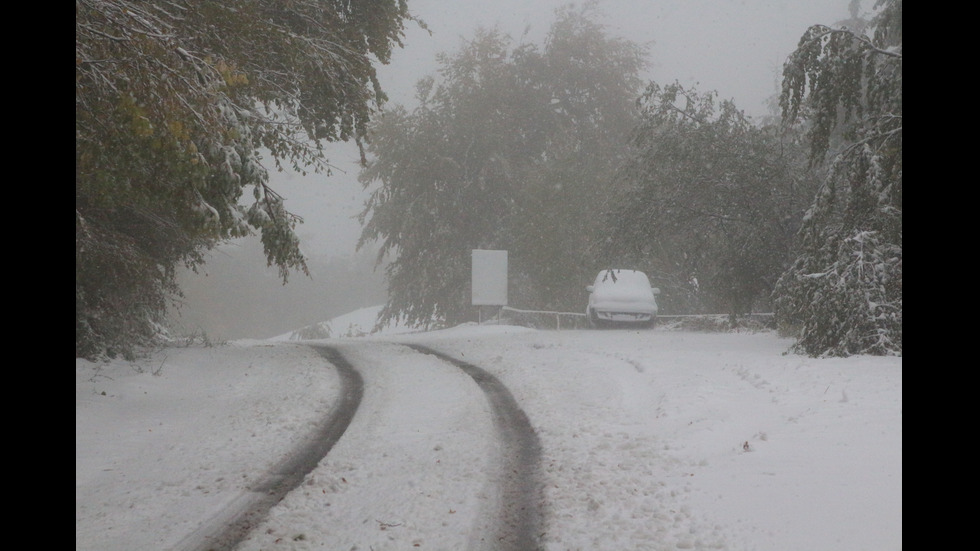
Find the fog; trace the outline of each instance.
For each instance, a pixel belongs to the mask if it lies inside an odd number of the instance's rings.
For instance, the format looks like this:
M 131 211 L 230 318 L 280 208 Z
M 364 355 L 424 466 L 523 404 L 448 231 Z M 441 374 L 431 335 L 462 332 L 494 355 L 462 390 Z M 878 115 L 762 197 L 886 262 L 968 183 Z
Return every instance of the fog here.
M 178 331 L 204 334 L 215 340 L 270 337 L 384 300 L 383 274 L 373 269 L 374 247 L 355 253 L 360 227 L 356 219 L 367 193 L 358 182 L 357 149 L 349 144 L 330 144 L 327 149 L 332 173 L 301 175 L 289 172 L 270 174 L 271 186 L 286 198 L 286 208 L 304 220 L 296 231 L 311 265 L 312 279 L 295 272 L 284 287 L 275 268 L 267 267 L 256 238 L 241 239 L 221 246 L 199 272 L 183 274 L 180 281 L 186 296 L 175 323 Z M 676 81 L 703 91 L 716 90 L 720 99 L 729 99 L 756 120 L 774 113 L 772 106 L 780 85 L 782 63 L 810 24 L 833 24 L 847 18 L 853 0 L 599 0 L 594 9 L 610 34 L 648 47 L 649 55 L 644 80 L 665 83 Z M 541 44 L 553 20 L 554 9 L 569 3 L 563 0 L 499 0 L 495 2 L 422 0 L 407 0 L 411 13 L 426 23 L 427 30 L 407 21 L 403 48 L 394 52 L 390 64 L 378 67 L 379 78 L 391 104 L 413 106 L 416 81 L 425 75 L 436 75 L 438 52 L 452 52 L 479 27 L 496 27 L 520 43 Z M 341 267 L 360 275 L 349 277 Z

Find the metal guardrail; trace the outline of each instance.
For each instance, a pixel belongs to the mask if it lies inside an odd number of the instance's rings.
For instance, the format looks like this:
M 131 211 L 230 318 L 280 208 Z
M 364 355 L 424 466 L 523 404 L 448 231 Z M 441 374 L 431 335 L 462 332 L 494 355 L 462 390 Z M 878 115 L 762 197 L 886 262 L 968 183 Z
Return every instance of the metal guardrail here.
M 556 322 L 555 322 L 557 330 L 561 330 L 561 316 L 569 316 L 574 318 L 581 318 L 583 321 L 586 317 L 585 313 L 565 312 L 542 311 L 534 310 L 524 310 L 503 306 L 501 308 L 501 312 L 506 311 L 522 314 L 547 315 L 549 316 L 554 315 Z
M 729 314 L 684 314 L 686 315 L 677 314 L 673 315 L 667 314 L 668 315 L 658 314 L 658 320 L 680 318 L 692 318 L 715 317 L 729 317 Z M 739 315 L 738 318 L 770 318 L 774 316 L 774 313 L 749 313 Z
M 499 313 L 508 312 L 522 316 L 536 316 L 550 318 L 554 316 L 556 330 L 562 330 L 562 318 L 571 318 L 571 328 L 580 328 L 588 326 L 585 313 L 517 309 L 507 306 L 501 306 Z M 729 318 L 729 314 L 678 314 L 674 315 L 666 314 L 657 315 L 658 322 L 680 319 L 713 318 Z M 750 313 L 741 315 L 737 319 L 754 319 L 760 321 L 768 321 L 773 317 L 774 313 Z

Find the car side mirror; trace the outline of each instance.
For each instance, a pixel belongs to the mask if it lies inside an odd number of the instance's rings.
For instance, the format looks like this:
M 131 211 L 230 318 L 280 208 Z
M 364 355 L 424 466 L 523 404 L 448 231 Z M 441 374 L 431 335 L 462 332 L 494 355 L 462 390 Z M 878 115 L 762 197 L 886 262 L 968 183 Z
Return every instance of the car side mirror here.
M 659 295 L 661 291 L 660 290 L 659 288 L 653 287 L 651 289 L 654 295 Z
M 594 287 L 593 285 L 589 285 L 587 286 L 586 287 L 586 291 L 590 293 L 594 291 Z

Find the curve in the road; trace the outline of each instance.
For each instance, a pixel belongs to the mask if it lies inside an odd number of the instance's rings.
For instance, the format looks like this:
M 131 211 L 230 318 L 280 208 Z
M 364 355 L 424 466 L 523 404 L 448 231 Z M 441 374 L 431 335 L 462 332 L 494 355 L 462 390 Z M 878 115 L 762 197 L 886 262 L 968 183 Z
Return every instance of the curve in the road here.
M 332 448 L 344 433 L 349 425 L 363 397 L 363 380 L 361 376 L 340 352 L 333 348 L 322 346 L 312 346 L 315 350 L 336 367 L 341 379 L 341 390 L 339 402 L 328 418 L 318 426 L 315 438 L 295 454 L 282 462 L 252 491 L 263 492 L 280 492 L 283 487 L 287 487 L 282 495 L 299 485 L 307 474 L 313 470 Z
M 322 345 L 312 347 L 337 369 L 341 383 L 340 399 L 330 415 L 320 423 L 307 443 L 277 465 L 247 493 L 227 507 L 225 511 L 189 536 L 179 548 L 203 551 L 221 551 L 233 549 L 266 515 L 287 493 L 297 487 L 327 454 L 345 432 L 359 406 L 363 396 L 363 380 L 361 376 L 339 351 Z
M 503 464 L 499 466 L 503 478 L 501 509 L 496 517 L 498 521 L 494 534 L 485 534 L 484 548 L 505 551 L 531 551 L 541 548 L 540 539 L 543 529 L 543 502 L 539 481 L 541 446 L 537 435 L 527 416 L 508 389 L 494 376 L 481 368 L 425 346 L 410 343 L 411 348 L 419 352 L 433 355 L 458 367 L 470 376 L 487 396 L 492 409 L 495 427 L 501 440 Z

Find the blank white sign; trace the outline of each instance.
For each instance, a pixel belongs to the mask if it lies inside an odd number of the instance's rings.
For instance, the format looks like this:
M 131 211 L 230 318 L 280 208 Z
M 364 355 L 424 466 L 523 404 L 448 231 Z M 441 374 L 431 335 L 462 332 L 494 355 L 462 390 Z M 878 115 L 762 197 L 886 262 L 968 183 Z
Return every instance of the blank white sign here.
M 472 253 L 472 305 L 491 305 L 502 306 L 507 305 L 508 285 L 507 279 L 508 271 L 508 250 L 484 250 L 474 249 Z

